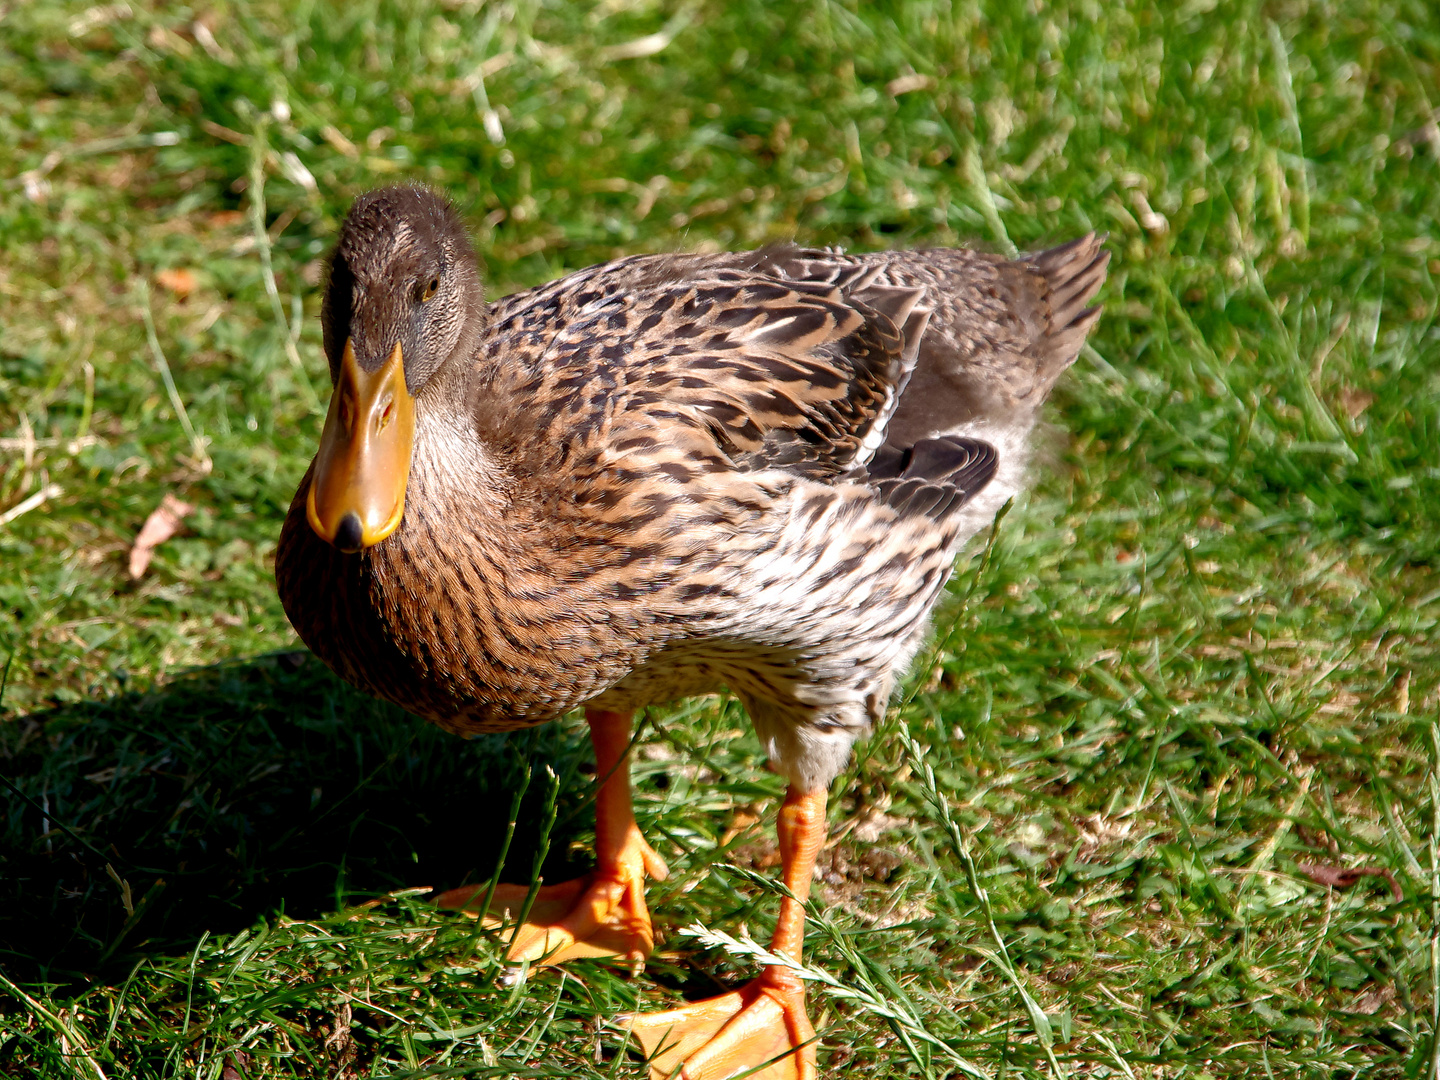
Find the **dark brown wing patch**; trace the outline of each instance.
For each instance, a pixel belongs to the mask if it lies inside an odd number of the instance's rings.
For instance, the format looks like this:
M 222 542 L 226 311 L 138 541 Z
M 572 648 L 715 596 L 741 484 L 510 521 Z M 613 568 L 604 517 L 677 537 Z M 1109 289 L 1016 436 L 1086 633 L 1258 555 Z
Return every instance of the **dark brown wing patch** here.
M 923 440 L 903 451 L 884 447 L 866 472 L 880 492 L 882 499 L 903 516 L 924 515 L 938 521 L 961 507 L 989 483 L 998 467 L 998 452 L 991 444 L 975 439 L 954 436 Z

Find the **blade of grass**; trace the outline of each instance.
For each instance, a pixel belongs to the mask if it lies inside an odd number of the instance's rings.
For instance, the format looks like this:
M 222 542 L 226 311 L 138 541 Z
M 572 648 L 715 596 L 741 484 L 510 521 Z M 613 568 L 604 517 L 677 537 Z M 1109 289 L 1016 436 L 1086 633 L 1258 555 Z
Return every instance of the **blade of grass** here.
M 737 958 L 744 958 L 765 966 L 782 966 L 790 969 L 800 978 L 820 984 L 828 995 L 852 1003 L 868 1012 L 903 1026 L 911 1036 L 932 1046 L 941 1052 L 962 1072 L 979 1080 L 990 1080 L 989 1075 L 957 1053 L 947 1044 L 933 1035 L 915 1018 L 898 1009 L 871 987 L 856 988 L 844 984 L 823 969 L 807 965 L 784 954 L 775 953 L 746 936 L 737 937 L 696 924 L 680 929 L 680 935 L 694 938 L 706 947 L 720 949 Z
M 192 458 L 198 471 L 203 475 L 207 475 L 213 470 L 213 463 L 207 451 L 208 440 L 198 434 L 193 426 L 172 374 L 159 340 L 154 321 L 148 282 L 142 276 L 137 278 L 136 287 L 147 339 L 154 363 L 172 407 L 190 443 Z
M 507 824 L 494 870 L 488 882 L 483 901 L 477 910 L 476 926 L 465 956 L 472 956 L 482 930 L 484 917 L 489 910 L 499 883 L 515 832 L 523 798 L 532 779 L 533 769 L 531 762 L 526 760 L 520 784 L 513 795 L 507 818 Z
M 948 801 L 940 791 L 933 769 L 926 760 L 919 744 L 910 733 L 908 727 L 896 734 L 906 751 L 913 769 L 922 779 L 921 789 L 941 823 L 964 867 L 967 882 L 979 905 L 996 949 L 993 954 L 984 953 L 1013 986 L 1021 999 L 1036 1035 L 1055 1075 L 1066 1075 L 1053 1055 L 1054 1034 L 1048 1016 L 1031 994 L 1024 980 L 1011 961 L 1005 942 L 996 925 L 988 893 L 981 885 L 969 843 L 952 816 Z
M 257 118 L 249 144 L 249 180 L 247 188 L 250 222 L 256 249 L 259 256 L 265 291 L 270 303 L 272 318 L 283 343 L 284 350 L 313 415 L 323 415 L 324 411 L 298 351 L 299 323 L 292 325 L 285 313 L 274 271 L 272 246 L 266 225 L 266 213 L 264 193 L 266 160 L 269 150 L 263 118 Z
M 541 812 L 541 825 L 538 843 L 532 866 L 530 886 L 519 913 L 507 947 L 512 947 L 519 932 L 529 914 L 543 882 L 541 871 L 545 859 L 549 853 L 551 834 L 557 816 L 557 804 L 560 786 L 559 777 L 547 763 L 544 767 L 547 781 L 545 800 Z
M 107 1080 L 104 1072 L 91 1054 L 84 1040 L 78 1032 L 61 1017 L 47 1008 L 0 973 L 0 985 L 29 1009 L 32 1014 L 45 1025 L 62 1037 L 73 1048 L 66 1056 L 78 1057 L 94 1080 Z M 85 1075 L 78 1068 L 76 1075 Z

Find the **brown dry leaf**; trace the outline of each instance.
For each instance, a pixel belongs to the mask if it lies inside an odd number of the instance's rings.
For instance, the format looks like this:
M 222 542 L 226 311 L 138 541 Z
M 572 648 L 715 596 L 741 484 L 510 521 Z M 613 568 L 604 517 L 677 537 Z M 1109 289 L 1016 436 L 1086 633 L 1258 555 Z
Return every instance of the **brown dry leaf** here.
M 732 819 L 721 839 L 721 847 L 727 846 L 739 836 L 752 828 L 760 822 L 761 818 L 755 811 L 753 807 L 739 808 L 734 812 Z
M 159 506 L 148 517 L 141 529 L 131 550 L 129 560 L 129 572 L 132 580 L 138 580 L 143 576 L 153 556 L 155 548 L 175 535 L 186 517 L 194 511 L 195 507 L 167 493 Z
M 1403 898 L 1403 893 L 1392 871 L 1386 868 L 1376 867 L 1343 867 L 1330 864 L 1302 863 L 1296 864 L 1298 870 L 1316 883 L 1339 889 L 1349 888 L 1365 877 L 1381 877 L 1388 882 L 1395 902 L 1400 902 Z
M 241 210 L 222 210 L 210 213 L 207 218 L 209 225 L 214 228 L 230 228 L 243 224 L 247 215 Z
M 187 268 L 168 268 L 160 271 L 155 275 L 157 283 L 175 295 L 176 299 L 183 301 L 193 292 L 197 284 L 197 280 L 193 271 Z
M 337 1080 L 346 1080 L 353 1075 L 351 1067 L 357 1055 L 357 1048 L 351 1033 L 352 1011 L 350 1003 L 345 1001 L 334 1015 L 333 1029 L 325 1036 L 324 1046 L 329 1055 L 338 1067 L 334 1074 Z
M 928 76 L 920 74 L 911 73 L 894 78 L 886 84 L 886 91 L 893 97 L 920 90 L 929 89 L 934 86 L 934 80 Z
M 1347 387 L 1341 390 L 1338 395 L 1343 409 L 1351 420 L 1357 419 L 1376 401 L 1376 395 L 1371 392 L 1351 387 Z
M 909 824 L 911 819 L 886 814 L 877 807 L 871 806 L 863 813 L 853 831 L 854 838 L 865 843 L 876 843 L 884 833 L 900 829 Z
M 321 136 L 336 150 L 351 159 L 358 159 L 359 155 L 358 147 L 337 128 L 332 125 L 327 125 L 321 129 Z
M 1370 991 L 1355 998 L 1347 1011 L 1364 1015 L 1373 1016 L 1396 995 L 1393 986 L 1388 985 Z

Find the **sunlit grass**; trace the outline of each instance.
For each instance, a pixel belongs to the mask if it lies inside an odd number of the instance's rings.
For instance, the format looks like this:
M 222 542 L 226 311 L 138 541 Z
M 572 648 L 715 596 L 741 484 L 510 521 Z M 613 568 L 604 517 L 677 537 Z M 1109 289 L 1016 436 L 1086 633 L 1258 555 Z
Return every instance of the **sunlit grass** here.
M 987 559 L 966 558 L 903 704 L 838 783 L 807 943 L 822 1069 L 830 1076 L 1435 1076 L 1440 737 L 1440 373 L 1435 317 L 1440 259 L 1440 18 L 1423 3 L 683 3 L 598 3 L 14 5 L 0 24 L 0 515 L 50 495 L 0 527 L 0 646 L 13 655 L 0 730 L 5 813 L 0 851 L 0 1074 L 31 1077 L 644 1076 L 610 1020 L 742 979 L 776 909 L 770 827 L 780 789 L 734 701 L 687 702 L 649 717 L 635 765 L 638 819 L 674 871 L 649 894 L 665 942 L 644 976 L 595 962 L 513 980 L 489 936 L 428 906 L 418 888 L 487 880 L 526 776 L 506 877 L 524 881 L 545 838 L 548 881 L 586 865 L 591 765 L 580 724 L 463 744 L 343 687 L 294 650 L 270 577 L 278 526 L 315 443 L 327 390 L 317 315 L 321 259 L 352 196 L 379 183 L 417 179 L 447 191 L 470 223 L 495 296 L 622 253 L 799 242 L 865 248 L 969 242 L 1012 251 L 1106 229 L 1114 259 L 1097 333 L 1056 396 L 1031 498 L 1007 517 Z M 136 584 L 124 556 L 142 521 L 168 491 L 198 507 Z M 541 837 L 548 765 L 559 789 L 555 828 Z M 1374 874 L 1332 889 L 1325 874 L 1358 866 Z

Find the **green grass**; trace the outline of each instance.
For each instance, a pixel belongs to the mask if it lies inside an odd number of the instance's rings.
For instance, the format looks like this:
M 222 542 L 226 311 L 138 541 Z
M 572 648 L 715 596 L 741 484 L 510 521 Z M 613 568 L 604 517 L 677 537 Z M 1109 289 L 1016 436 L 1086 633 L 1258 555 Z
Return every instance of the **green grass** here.
M 780 788 L 733 701 L 693 701 L 651 716 L 635 766 L 638 817 L 675 872 L 650 895 L 665 943 L 643 976 L 597 962 L 511 979 L 495 942 L 413 890 L 489 878 L 515 795 L 527 782 L 505 876 L 556 878 L 586 864 L 592 765 L 579 723 L 463 744 L 343 687 L 295 648 L 270 580 L 278 524 L 317 439 L 326 390 L 317 316 L 319 263 L 352 196 L 379 183 L 418 178 L 449 192 L 472 225 L 495 295 L 625 252 L 750 246 L 786 239 L 863 248 L 969 242 L 1026 249 L 1104 228 L 1115 256 L 1093 345 L 1060 386 L 1036 492 L 1005 520 L 987 560 L 970 554 L 902 704 L 838 782 L 807 947 L 822 1069 L 829 1076 L 1436 1077 L 1440 906 L 1440 287 L 1440 17 L 1425 3 L 908 2 L 473 3 L 7 5 L 0 21 L 0 514 L 52 484 L 61 492 L 0 528 L 0 647 L 13 655 L 0 729 L 0 1074 L 19 1077 L 644 1076 L 608 1019 L 730 986 L 750 970 L 745 939 L 767 940 L 777 898 L 766 842 Z M 127 580 L 126 548 L 167 491 L 199 507 L 139 584 Z M 1305 865 L 1388 869 L 1344 889 L 1317 883 Z M 191 269 L 195 290 L 180 300 L 156 274 Z M 749 811 L 763 824 L 723 842 Z

